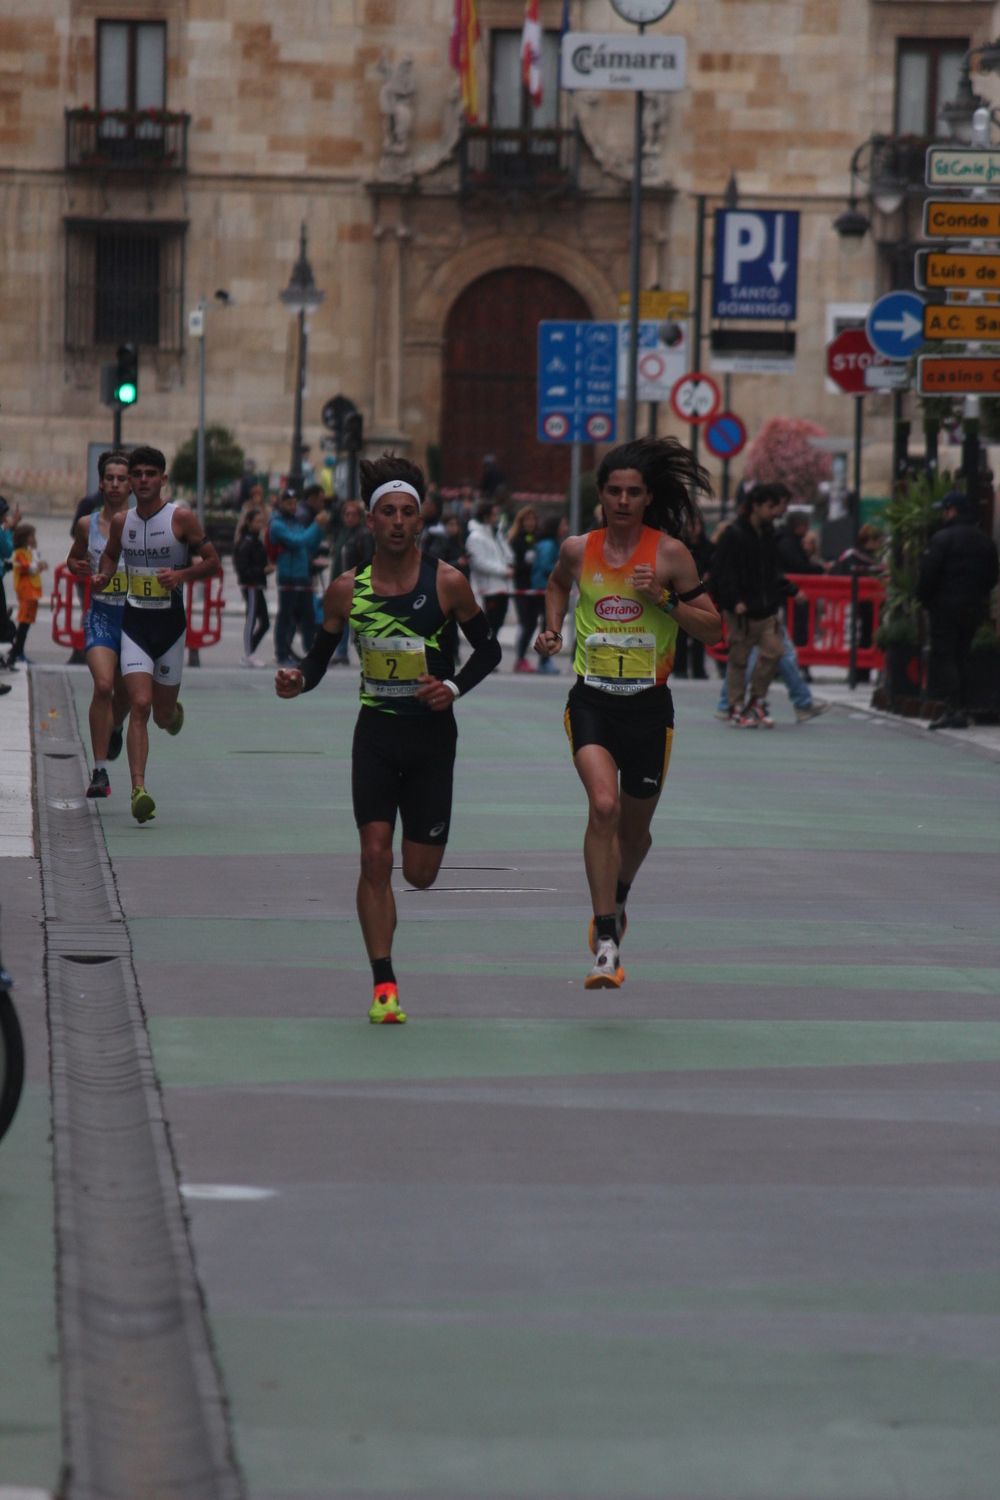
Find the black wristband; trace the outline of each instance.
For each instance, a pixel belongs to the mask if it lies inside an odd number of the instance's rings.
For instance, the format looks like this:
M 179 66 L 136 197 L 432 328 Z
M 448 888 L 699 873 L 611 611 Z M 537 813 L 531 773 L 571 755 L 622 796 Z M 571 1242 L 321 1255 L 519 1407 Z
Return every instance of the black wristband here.
M 303 678 L 303 692 L 311 691 L 323 678 L 336 648 L 343 636 L 343 631 L 333 634 L 327 631 L 325 627 L 321 627 L 317 632 L 312 646 L 298 668 Z
M 701 595 L 707 592 L 707 587 L 702 581 L 694 588 L 684 592 L 680 592 L 676 594 L 677 601 L 683 603 L 689 603 Z

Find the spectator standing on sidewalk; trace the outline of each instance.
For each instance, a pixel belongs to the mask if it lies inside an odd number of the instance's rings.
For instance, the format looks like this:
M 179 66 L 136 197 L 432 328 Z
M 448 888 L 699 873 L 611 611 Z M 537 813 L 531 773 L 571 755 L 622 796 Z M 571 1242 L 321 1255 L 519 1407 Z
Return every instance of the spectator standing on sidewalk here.
M 679 628 L 677 637 L 675 663 L 671 674 L 672 678 L 691 678 L 697 680 L 706 680 L 708 676 L 705 666 L 705 643 Z M 701 578 L 705 580 L 709 574 L 711 561 L 715 548 L 705 531 L 704 520 L 699 510 L 685 530 L 682 539 L 693 557 Z
M 13 528 L 21 521 L 21 512 L 16 506 L 12 511 L 9 502 L 0 495 L 0 643 L 10 645 L 16 636 L 16 627 L 10 616 L 4 580 L 4 575 L 12 566 L 11 561 L 14 549 L 13 536 Z
M 474 595 L 482 607 L 492 632 L 497 635 L 506 617 L 509 597 L 509 589 L 513 576 L 513 556 L 505 538 L 499 532 L 500 506 L 490 500 L 483 500 L 478 507 L 475 520 L 469 523 L 466 548 L 470 563 L 470 580 Z
M 312 565 L 323 537 L 322 528 L 326 512 L 321 512 L 305 527 L 295 517 L 300 497 L 292 487 L 282 491 L 269 528 L 270 542 L 278 549 L 277 568 L 278 611 L 274 634 L 276 656 L 280 666 L 295 665 L 298 659 L 293 653 L 293 639 L 298 631 L 306 653 L 311 648 L 317 628 L 313 598 Z
M 275 565 L 269 562 L 263 538 L 266 518 L 262 506 L 248 510 L 243 522 L 243 528 L 234 550 L 234 568 L 245 606 L 245 613 L 242 664 L 246 667 L 260 667 L 266 663 L 256 659 L 255 652 L 271 626 L 266 595 L 267 578 L 274 571 Z
M 767 694 L 786 646 L 779 610 L 792 591 L 780 569 L 773 526 L 785 499 L 777 485 L 758 485 L 748 493 L 734 522 L 724 533 L 713 563 L 712 575 L 715 594 L 725 614 L 729 646 L 726 686 L 729 706 L 729 723 L 735 727 L 774 727 L 767 705 Z M 750 655 L 756 647 L 757 659 L 752 671 L 748 690 L 745 686 L 745 675 Z
M 978 528 L 976 501 L 960 491 L 951 491 L 940 502 L 944 525 L 932 537 L 920 563 L 917 594 L 930 619 L 930 676 L 944 705 L 944 712 L 927 726 L 932 730 L 969 728 L 969 672 L 972 643 L 977 629 L 987 616 L 990 596 L 1000 573 L 996 544 Z
M 18 602 L 17 625 L 14 640 L 6 661 L 7 668 L 12 669 L 20 662 L 28 660 L 24 649 L 28 633 L 37 616 L 38 603 L 43 593 L 41 574 L 48 569 L 48 563 L 39 557 L 36 530 L 30 523 L 22 521 L 13 530 L 14 551 L 12 557 L 15 594 Z
M 529 674 L 535 670 L 533 664 L 527 660 L 527 651 L 534 637 L 543 608 L 541 597 L 532 594 L 532 569 L 535 561 L 538 538 L 538 515 L 532 506 L 526 506 L 519 510 L 510 527 L 506 539 L 513 555 L 513 581 L 516 592 L 515 601 L 519 630 L 513 671 Z

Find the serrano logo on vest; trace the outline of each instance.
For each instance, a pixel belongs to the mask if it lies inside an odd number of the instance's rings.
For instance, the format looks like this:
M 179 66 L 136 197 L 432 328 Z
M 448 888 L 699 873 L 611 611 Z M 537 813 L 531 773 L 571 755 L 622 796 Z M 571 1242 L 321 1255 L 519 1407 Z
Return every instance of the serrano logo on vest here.
M 616 594 L 604 597 L 595 603 L 595 613 L 598 618 L 606 621 L 625 622 L 634 620 L 643 613 L 643 605 L 637 600 L 622 597 Z

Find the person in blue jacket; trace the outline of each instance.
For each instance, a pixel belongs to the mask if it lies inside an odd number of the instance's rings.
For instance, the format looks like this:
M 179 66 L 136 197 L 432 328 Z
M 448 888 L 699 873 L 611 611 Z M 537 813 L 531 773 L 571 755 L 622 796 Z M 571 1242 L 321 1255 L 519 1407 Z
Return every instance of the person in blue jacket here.
M 301 638 L 304 653 L 308 653 L 314 642 L 317 626 L 315 613 L 312 563 L 322 541 L 326 515 L 322 510 L 309 525 L 304 525 L 295 518 L 300 497 L 294 488 L 286 487 L 281 493 L 269 529 L 269 542 L 277 557 L 277 584 L 278 608 L 274 630 L 275 650 L 279 667 L 297 666 L 299 659 L 293 652 L 293 641 L 297 630 Z
M 565 517 L 551 516 L 543 523 L 535 546 L 530 581 L 531 589 L 545 590 L 559 556 L 560 544 L 569 530 Z M 543 674 L 558 674 L 560 669 L 550 657 L 542 657 L 536 670 Z M 544 624 L 544 610 L 541 617 Z

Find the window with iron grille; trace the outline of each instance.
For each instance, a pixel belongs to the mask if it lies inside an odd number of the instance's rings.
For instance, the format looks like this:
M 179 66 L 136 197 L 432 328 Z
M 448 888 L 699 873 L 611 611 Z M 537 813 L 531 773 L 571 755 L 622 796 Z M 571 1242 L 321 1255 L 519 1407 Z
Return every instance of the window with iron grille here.
M 895 134 L 927 140 L 945 137 L 941 113 L 942 107 L 956 96 L 963 61 L 969 46 L 968 38 L 929 39 L 925 38 L 899 38 L 897 44 Z
M 66 219 L 66 348 L 77 352 L 127 342 L 175 353 L 182 349 L 185 223 L 143 223 Z

